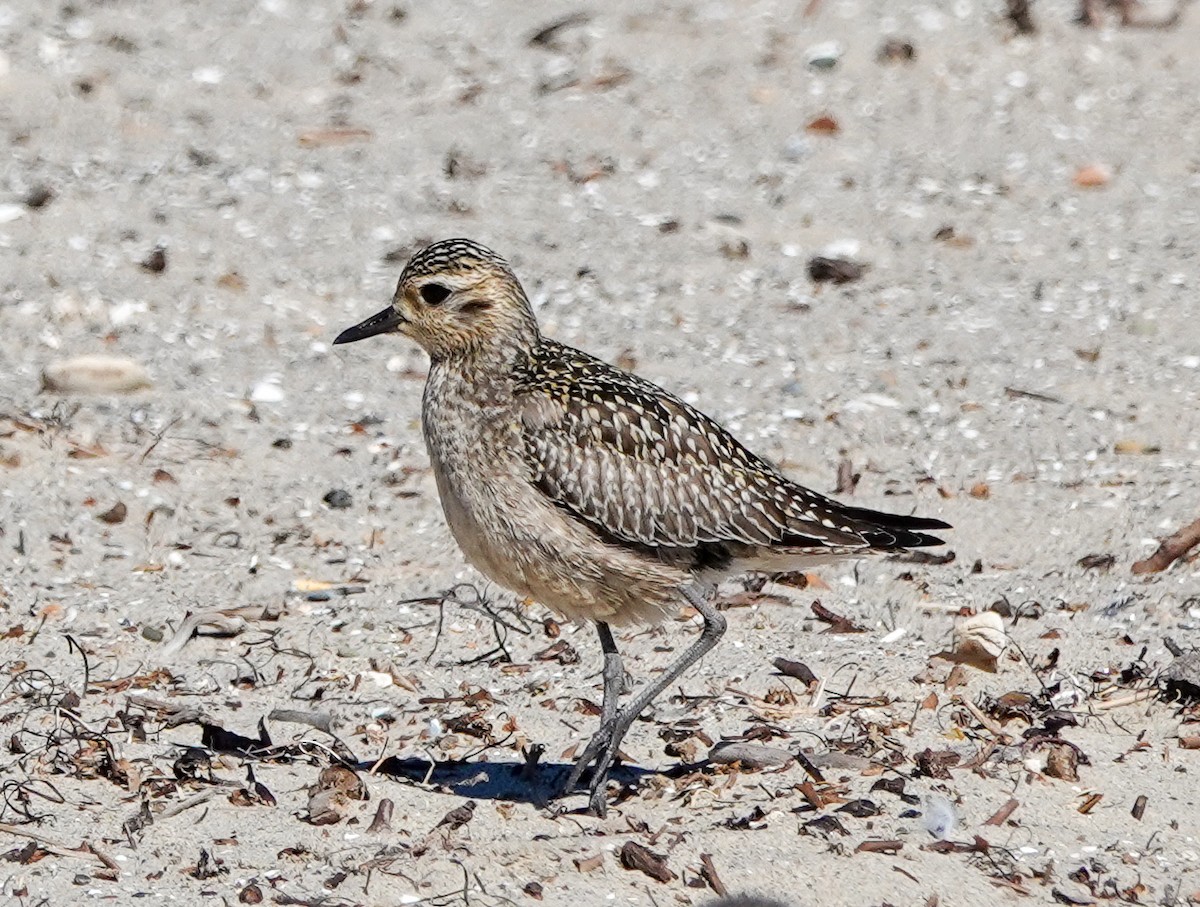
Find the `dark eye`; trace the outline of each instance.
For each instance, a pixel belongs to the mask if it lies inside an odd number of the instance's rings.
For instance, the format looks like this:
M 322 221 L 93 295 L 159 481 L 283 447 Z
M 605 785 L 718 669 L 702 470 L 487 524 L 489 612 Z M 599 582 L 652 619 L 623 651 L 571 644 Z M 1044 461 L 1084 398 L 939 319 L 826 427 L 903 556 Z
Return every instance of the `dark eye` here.
M 434 283 L 428 283 L 421 287 L 419 292 L 423 300 L 430 305 L 438 305 L 446 300 L 451 293 L 450 289 L 442 285 Z

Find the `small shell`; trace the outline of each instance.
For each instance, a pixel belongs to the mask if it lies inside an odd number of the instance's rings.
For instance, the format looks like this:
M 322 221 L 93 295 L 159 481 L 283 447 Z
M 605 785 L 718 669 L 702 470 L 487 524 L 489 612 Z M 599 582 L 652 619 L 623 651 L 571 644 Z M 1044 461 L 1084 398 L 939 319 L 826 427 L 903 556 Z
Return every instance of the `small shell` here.
M 955 625 L 953 660 L 959 663 L 965 663 L 985 671 L 995 673 L 998 659 L 1007 646 L 1007 638 L 1001 616 L 994 611 L 987 611 L 962 619 Z
M 1074 182 L 1077 186 L 1085 188 L 1098 188 L 1107 185 L 1112 179 L 1112 171 L 1105 165 L 1099 162 L 1079 167 L 1074 176 Z
M 65 394 L 105 394 L 128 393 L 151 387 L 152 381 L 143 366 L 129 358 L 98 355 L 88 355 L 65 360 L 58 360 L 47 365 L 42 372 L 42 388 L 49 392 Z
M 966 643 L 974 643 L 994 657 L 998 657 L 1007 646 L 1007 638 L 1001 616 L 993 611 L 985 611 L 970 617 L 965 618 L 958 623 L 955 630 L 960 646 Z

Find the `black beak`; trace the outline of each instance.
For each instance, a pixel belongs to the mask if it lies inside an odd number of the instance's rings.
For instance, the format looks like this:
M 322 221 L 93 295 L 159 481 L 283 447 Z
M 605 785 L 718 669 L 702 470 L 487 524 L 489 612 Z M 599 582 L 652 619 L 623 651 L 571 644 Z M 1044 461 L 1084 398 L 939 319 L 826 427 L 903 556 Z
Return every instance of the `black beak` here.
M 356 325 L 341 332 L 333 341 L 334 345 L 354 342 L 380 334 L 396 331 L 403 320 L 393 306 L 389 307 Z

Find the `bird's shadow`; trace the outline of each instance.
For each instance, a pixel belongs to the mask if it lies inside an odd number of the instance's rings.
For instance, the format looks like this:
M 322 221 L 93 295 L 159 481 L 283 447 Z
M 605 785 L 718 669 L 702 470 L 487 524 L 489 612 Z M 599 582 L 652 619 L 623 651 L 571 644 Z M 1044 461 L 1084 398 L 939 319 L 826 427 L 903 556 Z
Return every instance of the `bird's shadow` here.
M 560 796 L 573 765 L 568 763 L 482 762 L 451 761 L 435 762 L 419 757 L 402 758 L 392 756 L 378 764 L 366 763 L 359 768 L 373 769 L 373 773 L 418 784 L 425 788 L 473 799 L 517 802 L 546 807 Z M 610 772 L 610 778 L 624 785 L 636 785 L 640 780 L 659 772 L 633 766 L 617 765 Z

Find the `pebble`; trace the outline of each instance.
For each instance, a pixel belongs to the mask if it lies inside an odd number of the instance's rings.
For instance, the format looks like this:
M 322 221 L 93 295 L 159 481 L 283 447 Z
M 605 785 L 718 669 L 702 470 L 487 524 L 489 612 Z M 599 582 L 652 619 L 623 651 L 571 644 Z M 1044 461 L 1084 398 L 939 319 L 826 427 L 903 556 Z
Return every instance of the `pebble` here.
M 812 153 L 813 147 L 812 142 L 807 138 L 801 135 L 793 135 L 787 139 L 782 152 L 784 159 L 793 162 L 801 161 Z
M 54 192 L 49 187 L 39 184 L 30 190 L 26 195 L 23 200 L 25 206 L 32 209 L 40 209 L 47 205 L 54 197 Z
M 332 489 L 323 496 L 323 502 L 332 509 L 347 509 L 351 507 L 353 502 L 351 494 L 347 491 L 343 489 Z
M 843 48 L 838 42 L 830 41 L 820 43 L 809 48 L 806 54 L 808 64 L 811 68 L 819 70 L 831 70 L 836 66 L 844 52 Z

